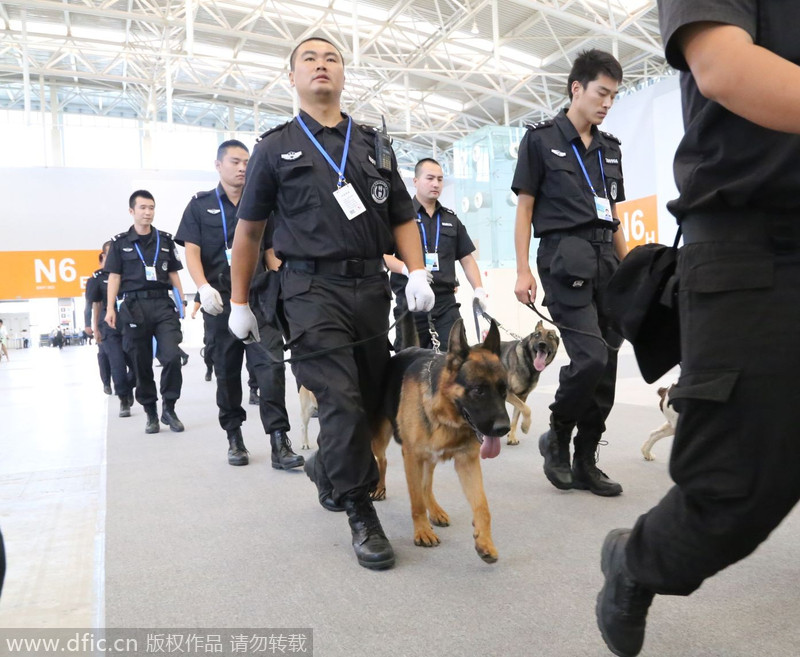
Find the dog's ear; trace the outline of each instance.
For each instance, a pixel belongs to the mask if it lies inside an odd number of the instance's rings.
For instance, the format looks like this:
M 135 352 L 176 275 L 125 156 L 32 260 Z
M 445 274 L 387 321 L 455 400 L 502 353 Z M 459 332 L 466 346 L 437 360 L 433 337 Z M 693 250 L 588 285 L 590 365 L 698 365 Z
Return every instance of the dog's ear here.
M 462 359 L 466 359 L 469 355 L 469 346 L 463 321 L 460 317 L 452 326 L 449 336 L 448 353 L 458 356 Z
M 501 350 L 501 344 L 499 330 L 496 322 L 492 320 L 488 333 L 483 343 L 483 348 L 489 350 L 500 358 Z
M 542 320 L 539 320 L 535 327 L 535 332 L 538 332 L 543 330 L 544 328 Z

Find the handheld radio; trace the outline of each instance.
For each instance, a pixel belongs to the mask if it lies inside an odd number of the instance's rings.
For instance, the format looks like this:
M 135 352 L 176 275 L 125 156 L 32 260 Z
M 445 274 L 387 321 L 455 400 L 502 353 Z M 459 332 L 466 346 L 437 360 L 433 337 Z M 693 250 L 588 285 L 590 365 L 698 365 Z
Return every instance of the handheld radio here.
M 376 165 L 377 169 L 386 172 L 391 172 L 392 166 L 392 156 L 391 139 L 388 134 L 385 121 L 385 117 L 382 116 L 382 129 L 376 131 L 375 149 Z

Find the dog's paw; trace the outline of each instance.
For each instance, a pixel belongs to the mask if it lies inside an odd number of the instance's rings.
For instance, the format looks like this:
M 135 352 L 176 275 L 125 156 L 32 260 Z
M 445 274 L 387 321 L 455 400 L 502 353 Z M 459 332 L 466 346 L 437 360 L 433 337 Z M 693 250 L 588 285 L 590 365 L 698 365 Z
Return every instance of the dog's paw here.
M 310 445 L 308 443 L 304 443 L 301 445 L 301 449 L 304 450 L 308 450 L 310 449 Z
M 509 433 L 507 440 L 507 445 L 518 445 L 519 443 L 519 439 L 515 436 L 517 435 Z
M 429 514 L 430 522 L 435 526 L 442 527 L 446 527 L 450 525 L 449 516 L 441 507 L 437 507 L 439 508 L 429 510 Z
M 654 457 L 650 451 L 644 448 L 641 449 L 643 456 L 646 461 L 653 461 Z
M 497 550 L 491 542 L 487 544 L 481 544 L 476 542 L 475 548 L 480 558 L 485 562 L 490 564 L 497 562 L 499 556 Z
M 434 532 L 430 526 L 426 528 L 416 529 L 415 532 L 414 541 L 415 545 L 425 547 L 434 547 L 440 544 L 440 541 L 438 537 Z
M 374 490 L 370 492 L 370 497 L 372 501 L 382 501 L 386 499 L 386 488 L 379 486 Z

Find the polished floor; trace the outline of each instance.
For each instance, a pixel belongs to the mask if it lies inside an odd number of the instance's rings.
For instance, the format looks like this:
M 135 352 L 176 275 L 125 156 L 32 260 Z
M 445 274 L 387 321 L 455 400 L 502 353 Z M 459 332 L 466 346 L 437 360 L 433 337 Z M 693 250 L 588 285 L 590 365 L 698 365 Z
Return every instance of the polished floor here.
M 253 413 L 243 432 L 253 460 L 247 468 L 231 468 L 225 461 L 226 442 L 217 424 L 213 384 L 203 381 L 204 365 L 192 347 L 178 412 L 186 425 L 185 433 L 144 435 L 144 415 L 138 406 L 131 418 L 117 418 L 117 399 L 102 394 L 93 346 L 34 349 L 11 351 L 11 360 L 0 363 L 0 525 L 6 538 L 8 571 L 0 607 L 0 628 L 209 627 L 312 627 L 315 655 L 323 657 L 425 655 L 539 655 L 550 657 L 608 654 L 594 624 L 594 598 L 601 585 L 598 547 L 609 528 L 630 525 L 670 487 L 667 464 L 671 438 L 657 443 L 654 462 L 643 461 L 639 449 L 650 430 L 662 424 L 654 388 L 643 383 L 627 346 L 621 354 L 616 406 L 611 416 L 601 466 L 625 485 L 625 494 L 610 501 L 577 491 L 558 492 L 544 480 L 535 439 L 544 428 L 563 353 L 545 373 L 531 400 L 534 424 L 517 448 L 504 446 L 499 458 L 482 464 L 500 559 L 493 567 L 480 562 L 472 547 L 469 512 L 450 464 L 437 468 L 437 497 L 451 514 L 452 526 L 441 530 L 442 545 L 430 551 L 414 546 L 399 449 L 389 448 L 389 498 L 377 508 L 399 558 L 394 570 L 374 574 L 355 565 L 345 517 L 322 511 L 303 472 L 279 472 L 269 467 L 269 446 Z M 797 559 L 800 521 L 796 511 L 751 558 L 721 573 L 690 598 L 658 598 L 651 613 L 644 654 L 660 657 L 794 655 L 799 644 L 800 563 Z M 300 448 L 299 408 L 290 374 L 288 402 L 295 448 Z M 312 419 L 312 444 L 318 426 Z

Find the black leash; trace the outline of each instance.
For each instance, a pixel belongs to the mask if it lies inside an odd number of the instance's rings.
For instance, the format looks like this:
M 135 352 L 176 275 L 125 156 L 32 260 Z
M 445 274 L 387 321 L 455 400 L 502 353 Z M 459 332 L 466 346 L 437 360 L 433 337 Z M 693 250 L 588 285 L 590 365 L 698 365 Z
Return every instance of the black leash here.
M 601 335 L 586 331 L 570 327 L 564 326 L 556 322 L 539 311 L 533 302 L 523 304 L 531 310 L 543 320 L 553 325 L 563 332 L 568 331 L 590 337 L 599 340 L 609 349 L 613 351 L 619 351 L 620 347 L 615 347 L 609 344 Z M 473 311 L 480 314 L 489 321 L 494 321 L 498 327 L 502 329 L 517 339 L 521 339 L 502 325 L 494 318 L 480 308 L 479 304 L 473 303 Z

